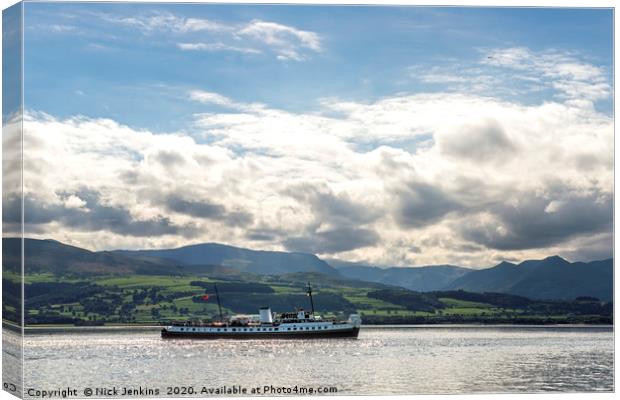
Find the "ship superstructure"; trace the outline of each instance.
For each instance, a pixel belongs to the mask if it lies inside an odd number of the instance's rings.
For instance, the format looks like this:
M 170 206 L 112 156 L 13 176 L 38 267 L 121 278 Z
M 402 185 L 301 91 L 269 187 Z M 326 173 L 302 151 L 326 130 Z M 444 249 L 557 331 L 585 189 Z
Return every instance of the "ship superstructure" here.
M 236 339 L 261 339 L 282 338 L 286 339 L 303 338 L 354 338 L 358 336 L 361 325 L 361 318 L 356 314 L 351 314 L 347 320 L 341 321 L 330 319 L 325 319 L 315 314 L 311 286 L 308 285 L 307 293 L 310 297 L 311 311 L 298 310 L 294 312 L 275 313 L 268 307 L 261 307 L 258 315 L 237 315 L 231 318 L 223 318 L 221 310 L 221 304 L 218 297 L 218 305 L 220 309 L 220 320 L 207 323 L 201 323 L 189 321 L 175 322 L 161 330 L 162 338 L 178 338 L 221 339 L 225 338 Z

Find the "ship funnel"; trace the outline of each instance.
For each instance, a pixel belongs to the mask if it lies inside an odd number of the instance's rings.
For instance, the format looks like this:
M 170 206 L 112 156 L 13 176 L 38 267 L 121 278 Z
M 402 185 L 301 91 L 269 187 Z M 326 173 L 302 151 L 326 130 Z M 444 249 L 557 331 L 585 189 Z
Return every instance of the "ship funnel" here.
M 271 311 L 269 307 L 264 307 L 260 308 L 260 322 L 263 323 L 273 323 L 273 317 Z

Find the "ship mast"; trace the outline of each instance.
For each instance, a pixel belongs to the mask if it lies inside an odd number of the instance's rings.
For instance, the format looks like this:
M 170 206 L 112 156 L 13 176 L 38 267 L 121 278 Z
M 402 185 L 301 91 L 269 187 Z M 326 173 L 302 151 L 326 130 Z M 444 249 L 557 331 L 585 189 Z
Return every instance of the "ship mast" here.
M 310 284 L 308 281 L 307 293 L 310 298 L 311 308 L 312 315 L 314 316 L 314 306 L 312 294 L 312 289 Z
M 214 287 L 217 300 L 219 311 L 220 316 L 220 320 L 223 321 L 223 317 L 221 305 L 220 299 L 218 291 L 217 286 L 218 285 L 214 284 Z

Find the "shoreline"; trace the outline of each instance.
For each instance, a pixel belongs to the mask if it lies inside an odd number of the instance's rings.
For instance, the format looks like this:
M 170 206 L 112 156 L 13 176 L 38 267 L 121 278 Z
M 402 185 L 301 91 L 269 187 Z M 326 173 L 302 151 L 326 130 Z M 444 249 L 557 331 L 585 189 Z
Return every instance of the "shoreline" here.
M 614 325 L 606 324 L 498 324 L 468 323 L 454 324 L 444 323 L 442 324 L 396 324 L 374 325 L 361 325 L 365 329 L 476 329 L 484 328 L 495 329 L 569 329 L 582 328 L 586 329 L 597 328 L 614 331 Z M 54 326 L 28 326 L 23 329 L 24 335 L 41 334 L 68 333 L 113 333 L 144 332 L 159 332 L 164 326 L 154 325 L 140 325 L 136 326 L 126 325 L 88 326 L 56 325 Z M 16 333 L 22 333 L 21 327 L 3 321 L 3 330 L 7 330 Z

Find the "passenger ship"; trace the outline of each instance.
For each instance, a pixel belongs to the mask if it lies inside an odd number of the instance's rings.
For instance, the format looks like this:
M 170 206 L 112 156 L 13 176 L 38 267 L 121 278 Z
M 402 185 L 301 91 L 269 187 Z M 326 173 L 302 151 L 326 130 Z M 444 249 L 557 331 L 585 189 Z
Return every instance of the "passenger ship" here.
M 346 321 L 327 320 L 315 315 L 311 288 L 309 284 L 307 292 L 310 298 L 312 310 L 310 312 L 302 310 L 289 313 L 273 313 L 269 307 L 260 308 L 258 316 L 247 316 L 239 315 L 225 320 L 222 316 L 221 307 L 216 287 L 216 294 L 220 311 L 220 320 L 208 323 L 198 323 L 189 321 L 175 322 L 161 330 L 161 336 L 165 339 L 184 338 L 207 339 L 286 339 L 309 338 L 354 338 L 358 336 L 361 325 L 361 318 L 356 314 L 351 314 Z

